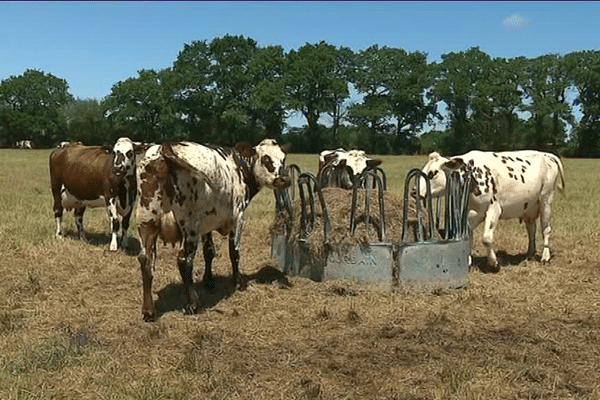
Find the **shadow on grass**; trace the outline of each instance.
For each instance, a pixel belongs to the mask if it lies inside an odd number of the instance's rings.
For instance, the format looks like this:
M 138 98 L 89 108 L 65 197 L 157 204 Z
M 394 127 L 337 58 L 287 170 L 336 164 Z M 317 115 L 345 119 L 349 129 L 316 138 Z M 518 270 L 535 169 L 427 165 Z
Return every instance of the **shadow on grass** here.
M 215 276 L 213 278 L 214 287 L 210 288 L 203 282 L 198 282 L 194 283 L 194 288 L 199 297 L 202 310 L 207 310 L 213 308 L 221 301 L 229 297 L 236 291 L 231 277 Z M 158 298 L 155 302 L 155 306 L 157 314 L 157 319 L 166 313 L 176 311 L 183 311 L 187 301 L 187 298 L 184 285 L 180 282 L 168 284 L 158 292 Z M 278 282 L 280 288 L 288 288 L 292 286 L 285 275 L 280 271 L 274 267 L 266 265 L 254 274 L 242 275 L 242 288 L 253 281 L 262 284 L 269 284 Z
M 86 232 L 86 242 L 91 245 L 98 247 L 106 247 L 108 249 L 111 239 L 111 233 L 91 232 Z M 122 250 L 129 256 L 137 256 L 141 250 L 141 246 L 138 239 L 129 234 L 126 240 L 125 246 Z M 77 231 L 73 229 L 66 229 L 62 232 L 64 237 L 79 241 L 79 236 Z
M 496 254 L 498 261 L 498 268 L 494 268 L 488 265 L 486 256 L 473 256 L 473 263 L 472 267 L 477 269 L 483 273 L 498 273 L 502 267 L 506 267 L 517 266 L 524 262 L 524 261 L 528 260 L 527 254 L 510 254 L 503 250 L 497 250 Z M 535 255 L 537 256 L 532 260 L 539 261 L 539 256 Z

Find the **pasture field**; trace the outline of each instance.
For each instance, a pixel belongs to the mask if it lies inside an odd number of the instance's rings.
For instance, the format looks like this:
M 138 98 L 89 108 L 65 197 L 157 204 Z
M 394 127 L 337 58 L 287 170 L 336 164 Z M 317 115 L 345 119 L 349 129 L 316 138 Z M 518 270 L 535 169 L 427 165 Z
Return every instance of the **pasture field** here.
M 103 209 L 87 210 L 84 223 L 90 243 L 76 240 L 72 212 L 64 218 L 68 239 L 56 240 L 48 168 L 49 150 L 0 150 L 0 395 L 0 399 L 354 399 L 409 400 L 466 399 L 600 399 L 600 173 L 600 160 L 565 159 L 566 197 L 556 193 L 553 211 L 552 261 L 548 264 L 523 259 L 528 240 L 524 226 L 515 221 L 501 221 L 494 240 L 502 267 L 498 273 L 474 268 L 465 289 L 416 294 L 374 290 L 343 280 L 318 283 L 302 278 L 284 277 L 271 267 L 269 230 L 274 214 L 273 192 L 262 191 L 247 210 L 240 268 L 250 281 L 247 290 L 232 292 L 227 242 L 215 234 L 217 253 L 215 264 L 216 289 L 209 293 L 198 283 L 206 311 L 189 317 L 180 311 L 185 299 L 175 261 L 177 249 L 159 244 L 154 289 L 158 307 L 164 314 L 155 324 L 141 321 L 141 276 L 136 256 L 139 250 L 133 223 L 127 249 L 108 253 L 108 222 Z M 408 168 L 423 166 L 427 156 L 383 157 L 390 190 L 400 192 Z M 317 155 L 291 155 L 288 160 L 316 173 Z M 201 250 L 196 257 L 196 278 L 202 279 L 203 262 Z M 475 235 L 475 253 L 481 255 L 480 228 Z

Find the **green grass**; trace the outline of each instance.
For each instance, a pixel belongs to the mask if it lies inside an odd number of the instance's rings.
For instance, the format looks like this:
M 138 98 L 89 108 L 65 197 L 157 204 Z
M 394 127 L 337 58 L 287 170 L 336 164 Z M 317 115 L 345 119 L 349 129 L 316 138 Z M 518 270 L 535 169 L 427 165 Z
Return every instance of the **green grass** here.
M 14 251 L 26 245 L 51 244 L 54 240 L 55 224 L 53 215 L 48 166 L 48 158 L 51 150 L 28 150 L 0 149 L 0 221 L 0 251 Z M 600 216 L 600 186 L 597 172 L 600 167 L 600 159 L 564 159 L 566 181 L 566 197 L 557 192 L 555 198 L 553 213 L 553 228 L 555 233 L 572 233 L 579 232 L 587 234 L 599 232 L 600 228 L 595 216 Z M 379 156 L 383 161 L 383 167 L 386 172 L 389 190 L 396 193 L 402 193 L 407 172 L 414 167 L 422 167 L 428 156 Z M 263 190 L 249 207 L 246 216 L 246 222 L 263 221 L 271 216 L 274 208 L 274 197 L 271 191 Z M 86 232 L 105 233 L 109 228 L 105 209 L 87 209 L 84 224 Z M 288 158 L 288 164 L 293 163 L 298 164 L 302 170 L 316 174 L 318 166 L 318 155 L 292 154 Z M 71 211 L 63 216 L 63 225 L 66 230 L 76 231 Z M 514 226 L 519 221 L 501 221 L 502 225 Z M 129 232 L 135 236 L 135 219 Z

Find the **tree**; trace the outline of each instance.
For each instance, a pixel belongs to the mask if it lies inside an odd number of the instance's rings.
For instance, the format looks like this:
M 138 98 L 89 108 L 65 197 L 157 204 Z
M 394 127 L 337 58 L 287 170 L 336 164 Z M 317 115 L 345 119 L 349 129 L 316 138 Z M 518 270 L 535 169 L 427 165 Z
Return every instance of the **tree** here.
M 564 128 L 566 122 L 572 122 L 571 110 L 566 100 L 566 91 L 570 84 L 567 74 L 568 70 L 562 56 L 554 54 L 541 56 L 529 61 L 527 71 L 527 82 L 525 86 L 525 91 L 532 103 L 526 108 L 532 113 L 532 120 L 534 124 L 534 135 L 528 138 L 528 144 L 538 149 L 554 150 L 564 144 L 566 136 Z M 548 116 L 552 121 L 551 129 L 545 129 L 544 121 Z
M 75 141 L 79 141 L 87 145 L 99 145 L 111 143 L 112 139 L 110 136 L 106 119 L 104 117 L 104 112 L 100 102 L 94 99 L 77 99 L 61 107 L 61 113 L 66 123 L 67 128 L 65 133 L 64 140 Z
M 210 70 L 215 93 L 215 113 L 219 135 L 216 141 L 222 144 L 232 144 L 241 140 L 254 142 L 253 134 L 249 128 L 250 122 L 248 104 L 251 95 L 253 84 L 253 80 L 249 70 L 249 64 L 257 48 L 257 43 L 252 39 L 241 36 L 226 35 L 221 38 L 215 38 L 210 44 L 211 65 Z
M 600 157 L 600 51 L 592 50 L 594 51 L 573 52 L 565 56 L 565 61 L 569 68 L 572 83 L 577 87 L 578 95 L 574 105 L 581 105 L 583 114 L 579 125 L 575 132 L 575 140 L 576 144 L 575 155 L 581 157 Z
M 454 155 L 479 146 L 481 141 L 471 123 L 471 117 L 483 106 L 482 102 L 488 101 L 480 92 L 481 88 L 476 85 L 486 80 L 489 75 L 490 57 L 477 47 L 472 47 L 465 52 L 442 54 L 442 61 L 437 67 L 436 79 L 433 92 L 435 101 L 445 101 L 450 115 L 450 127 L 452 131 L 451 140 L 447 141 L 447 150 Z
M 179 134 L 178 124 L 181 120 L 175 110 L 175 94 L 177 90 L 173 82 L 176 78 L 170 69 L 158 71 L 141 69 L 138 73 L 138 77 L 119 82 L 112 87 L 111 92 L 103 104 L 110 121 L 128 131 L 131 138 L 151 142 L 161 142 L 167 139 L 171 139 Z
M 269 46 L 264 48 L 258 48 L 249 62 L 249 72 L 252 79 L 252 85 L 248 102 L 248 107 L 251 117 L 252 125 L 261 125 L 264 129 L 266 137 L 280 139 L 285 124 L 284 91 L 283 71 L 285 58 L 282 46 Z
M 389 132 L 395 136 L 394 146 L 397 153 L 410 153 L 416 140 L 416 136 L 425 122 L 437 115 L 434 102 L 430 101 L 432 84 L 431 71 L 427 64 L 426 53 L 418 52 L 409 53 L 402 49 L 397 48 L 381 47 L 374 45 L 359 53 L 356 71 L 353 77 L 353 82 L 359 91 L 365 94 L 363 105 L 355 105 L 352 114 L 352 119 L 366 126 L 371 130 L 375 148 L 377 136 Z
M 185 44 L 183 49 L 179 53 L 173 65 L 173 73 L 177 80 L 176 109 L 185 119 L 185 135 L 191 140 L 199 142 L 210 141 L 216 133 L 216 121 L 214 105 L 214 86 L 211 73 L 211 65 L 212 61 L 210 48 L 206 41 L 194 41 L 190 44 Z
M 60 113 L 60 108 L 73 100 L 73 96 L 69 93 L 69 87 L 66 80 L 38 70 L 29 69 L 19 76 L 13 76 L 0 82 L 0 121 L 1 132 L 0 143 L 11 146 L 16 140 L 25 139 L 31 139 L 37 147 L 45 147 L 54 145 L 64 133 L 65 123 Z
M 291 50 L 286 56 L 284 73 L 287 104 L 289 108 L 298 111 L 307 119 L 309 140 L 312 146 L 311 152 L 322 150 L 323 142 L 318 125 L 318 121 L 322 113 L 334 113 L 337 105 L 342 103 L 349 95 L 347 78 L 342 76 L 343 67 L 339 64 L 346 59 L 340 56 L 340 51 L 334 46 L 322 41 L 317 44 L 306 44 L 297 50 Z M 347 55 L 347 51 L 343 50 L 342 55 Z

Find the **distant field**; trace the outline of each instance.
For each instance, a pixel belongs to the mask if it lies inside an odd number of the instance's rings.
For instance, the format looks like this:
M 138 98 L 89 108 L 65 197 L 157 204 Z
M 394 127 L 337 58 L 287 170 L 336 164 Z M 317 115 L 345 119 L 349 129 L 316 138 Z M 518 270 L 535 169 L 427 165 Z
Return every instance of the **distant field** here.
M 136 256 L 139 248 L 133 223 L 128 250 L 108 253 L 108 222 L 103 209 L 87 210 L 84 223 L 90 244 L 75 239 L 72 212 L 63 219 L 69 236 L 63 241 L 56 240 L 48 170 L 49 150 L 0 149 L 0 316 L 0 399 L 374 399 L 397 400 L 453 399 L 600 399 L 600 173 L 600 160 L 563 159 L 566 176 L 566 196 L 556 195 L 553 211 L 552 263 L 522 260 L 528 241 L 524 226 L 515 221 L 501 221 L 494 240 L 503 266 L 498 274 L 471 270 L 468 287 L 459 290 L 417 294 L 372 291 L 344 280 L 318 283 L 302 278 L 290 278 L 291 288 L 252 280 L 246 291 L 232 292 L 228 278 L 231 273 L 226 243 L 215 236 L 218 254 L 215 263 L 218 287 L 211 295 L 202 290 L 204 304 L 212 310 L 191 317 L 181 314 L 184 296 L 175 262 L 177 250 L 160 244 L 154 288 L 166 313 L 155 323 L 143 323 L 141 317 L 141 278 Z M 273 192 L 263 191 L 248 208 L 242 248 L 242 271 L 246 274 L 260 273 L 263 267 L 273 265 L 269 255 L 269 228 L 274 216 Z M 401 193 L 407 170 L 424 165 L 427 156 L 402 157 L 382 156 L 390 191 Z M 288 161 L 316 173 L 317 155 L 291 155 Z M 203 264 L 201 251 L 196 258 L 196 276 L 201 280 Z M 475 254 L 481 254 L 480 232 L 475 232 Z

